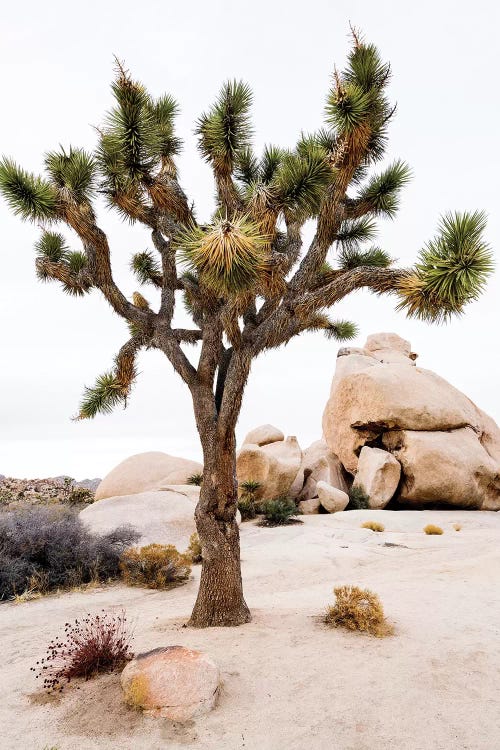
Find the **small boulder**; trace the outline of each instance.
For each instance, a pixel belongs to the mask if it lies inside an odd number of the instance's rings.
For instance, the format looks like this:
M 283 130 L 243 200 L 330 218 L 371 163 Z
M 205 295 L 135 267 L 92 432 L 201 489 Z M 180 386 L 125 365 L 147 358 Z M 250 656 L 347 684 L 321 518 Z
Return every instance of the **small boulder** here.
M 368 335 L 364 348 L 369 352 L 375 353 L 381 350 L 389 350 L 398 351 L 407 357 L 411 357 L 411 343 L 398 335 L 399 334 L 385 332 Z
M 383 509 L 394 495 L 398 487 L 401 474 L 401 466 L 398 460 L 390 453 L 381 449 L 364 446 L 360 453 L 356 476 L 352 487 L 360 487 L 369 498 L 369 508 Z
M 283 441 L 285 437 L 282 431 L 270 424 L 266 424 L 258 427 L 249 432 L 245 438 L 242 444 L 254 444 L 259 446 L 263 446 L 275 442 Z
M 218 667 L 207 654 L 179 646 L 169 646 L 138 655 L 126 665 L 121 675 L 121 684 L 127 704 L 151 716 L 168 718 L 174 721 L 184 722 L 209 712 L 214 706 L 218 695 L 220 683 L 220 675 Z
M 323 508 L 330 513 L 333 513 L 345 510 L 349 501 L 349 497 L 347 493 L 334 487 L 323 481 L 320 481 L 316 484 L 319 501 Z
M 110 472 L 101 482 L 97 488 L 95 495 L 95 500 L 100 500 L 106 498 L 146 492 L 152 490 L 158 489 L 163 485 L 179 485 L 186 484 L 189 477 L 202 472 L 204 467 L 198 462 L 173 456 L 160 452 L 147 452 L 134 455 L 124 460 Z
M 308 447 L 303 453 L 300 469 L 290 491 L 291 496 L 299 499 L 299 501 L 308 500 L 317 496 L 316 486 L 318 481 L 323 481 L 347 493 L 348 488 L 345 478 L 343 468 L 337 456 L 331 452 L 324 440 L 317 440 Z
M 298 508 L 301 514 L 306 515 L 319 513 L 321 505 L 320 501 L 318 497 L 315 497 L 310 499 L 301 501 L 298 504 Z

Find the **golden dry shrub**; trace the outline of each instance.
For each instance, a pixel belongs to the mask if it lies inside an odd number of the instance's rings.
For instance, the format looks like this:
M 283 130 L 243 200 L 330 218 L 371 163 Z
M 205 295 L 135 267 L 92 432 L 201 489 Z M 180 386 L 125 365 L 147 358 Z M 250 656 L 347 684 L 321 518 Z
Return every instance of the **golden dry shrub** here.
M 365 521 L 361 526 L 361 528 L 363 528 L 371 530 L 375 532 L 383 532 L 385 529 L 384 525 L 375 521 Z
M 436 525 L 432 524 L 429 524 L 425 526 L 423 530 L 426 535 L 441 535 L 444 533 L 442 528 Z
M 459 523 L 455 523 L 453 526 L 454 530 L 458 532 L 462 529 L 462 525 Z
M 192 564 L 200 564 L 202 561 L 202 549 L 200 539 L 198 534 L 195 531 L 190 537 L 189 544 L 185 554 L 189 557 Z
M 326 624 L 332 627 L 341 627 L 355 631 L 365 632 L 378 637 L 383 637 L 393 633 L 393 628 L 386 620 L 382 604 L 378 596 L 374 593 L 367 589 L 360 589 L 359 587 L 346 585 L 333 589 L 336 599 L 334 605 L 328 607 L 324 620 Z
M 189 578 L 191 571 L 191 560 L 188 554 L 181 554 L 174 545 L 151 544 L 140 548 L 134 547 L 125 551 L 120 560 L 120 570 L 124 581 L 129 585 L 135 585 L 155 589 L 168 589 L 185 583 Z

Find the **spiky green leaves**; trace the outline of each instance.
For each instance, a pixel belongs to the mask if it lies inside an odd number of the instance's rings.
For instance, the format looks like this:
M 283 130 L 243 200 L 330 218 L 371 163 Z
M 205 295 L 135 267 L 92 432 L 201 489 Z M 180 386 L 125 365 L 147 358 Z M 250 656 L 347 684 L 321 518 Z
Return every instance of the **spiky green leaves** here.
M 344 80 L 359 87 L 362 91 L 369 93 L 375 90 L 380 90 L 387 84 L 390 73 L 390 65 L 383 62 L 377 49 L 373 44 L 368 44 L 362 43 L 354 45 L 349 55 L 347 67 L 343 74 Z
M 365 203 L 369 209 L 370 212 L 376 215 L 384 215 L 388 217 L 393 218 L 398 210 L 401 190 L 411 179 L 411 171 L 407 164 L 401 160 L 397 160 L 380 174 L 372 177 L 368 183 L 358 195 L 358 202 Z
M 347 270 L 363 266 L 367 266 L 379 268 L 389 268 L 393 261 L 386 251 L 378 247 L 373 247 L 363 250 L 355 246 L 349 246 L 342 249 L 338 258 L 338 267 L 343 270 Z
M 326 119 L 328 124 L 341 134 L 349 134 L 356 128 L 366 122 L 370 110 L 371 100 L 369 95 L 360 87 L 354 83 L 349 83 L 345 85 L 339 85 L 333 88 L 329 93 L 326 108 Z
M 57 280 L 61 282 L 63 291 L 73 296 L 82 296 L 92 288 L 92 279 L 86 271 L 87 267 L 87 258 L 85 253 L 78 251 L 70 251 L 63 236 L 58 233 L 44 231 L 35 245 L 36 255 L 36 270 L 38 278 L 43 281 Z
M 162 283 L 162 272 L 158 261 L 154 255 L 149 251 L 143 251 L 134 255 L 131 260 L 130 266 L 136 277 L 141 284 L 145 284 L 150 283 L 158 287 L 160 287 Z
M 169 95 L 164 95 L 157 100 L 148 102 L 147 107 L 152 117 L 156 130 L 156 138 L 155 149 L 162 159 L 164 166 L 168 165 L 173 176 L 175 176 L 175 168 L 173 164 L 173 157 L 181 151 L 182 145 L 182 140 L 175 136 L 174 129 L 174 121 L 178 111 L 178 106 L 176 101 Z
M 90 200 L 93 194 L 95 186 L 95 163 L 93 157 L 83 150 L 71 147 L 68 153 L 62 148 L 58 151 L 46 153 L 45 165 L 53 183 L 60 190 L 67 191 L 69 197 L 77 203 Z
M 199 149 L 206 160 L 219 172 L 227 175 L 231 173 L 239 155 L 249 146 L 252 131 L 249 114 L 252 98 L 250 87 L 240 81 L 228 81 L 223 86 L 213 107 L 206 113 L 201 116 L 197 124 L 196 132 L 199 138 Z
M 166 95 L 157 100 L 152 99 L 142 84 L 132 80 L 127 72 L 118 64 L 118 75 L 111 87 L 117 105 L 109 112 L 105 126 L 101 133 L 100 143 L 97 153 L 97 160 L 104 178 L 103 187 L 112 198 L 118 194 L 125 196 L 129 202 L 138 202 L 144 185 L 149 184 L 156 169 L 162 166 L 171 176 L 175 176 L 175 166 L 172 158 L 180 151 L 181 142 L 174 134 L 174 121 L 178 108 L 172 97 Z M 128 208 L 133 208 L 132 203 L 127 204 L 122 202 L 120 208 L 125 215 L 129 214 Z
M 112 412 L 116 406 L 122 404 L 125 398 L 122 385 L 118 380 L 114 372 L 110 371 L 100 375 L 96 380 L 94 387 L 85 387 L 84 395 L 80 404 L 78 419 L 90 419 L 95 417 L 98 413 L 107 414 Z
M 373 240 L 376 235 L 377 231 L 376 225 L 374 221 L 368 217 L 362 217 L 362 219 L 343 222 L 340 230 L 336 236 L 336 241 L 344 248 L 350 248 L 355 247 L 361 242 Z
M 347 67 L 340 76 L 337 72 L 334 77 L 334 83 L 327 98 L 326 113 L 327 122 L 333 127 L 339 140 L 348 146 L 348 150 L 356 149 L 357 164 L 368 164 L 381 159 L 384 153 L 387 139 L 387 125 L 396 109 L 390 107 L 385 96 L 385 89 L 390 76 L 390 66 L 382 61 L 376 47 L 365 43 L 355 36 L 353 48 L 349 56 Z M 348 156 L 346 162 L 351 162 Z
M 205 228 L 192 226 L 175 240 L 181 259 L 198 275 L 199 281 L 221 296 L 231 296 L 252 288 L 259 277 L 265 270 L 269 247 L 269 237 L 262 234 L 260 228 L 246 216 L 237 216 L 231 221 L 221 218 Z
M 30 220 L 34 222 L 51 220 L 56 218 L 58 201 L 56 189 L 46 180 L 24 170 L 13 161 L 4 157 L 0 163 L 0 191 L 11 209 L 16 215 L 20 215 L 23 220 Z
M 271 184 L 276 193 L 276 200 L 281 210 L 293 213 L 301 222 L 317 213 L 324 194 L 325 187 L 332 180 L 332 171 L 321 149 L 311 148 L 303 155 L 292 153 L 286 153 L 283 157 Z
M 157 134 L 155 126 L 155 119 L 151 109 L 149 97 L 144 87 L 140 84 L 131 80 L 127 74 L 122 72 L 112 86 L 112 90 L 118 105 L 108 114 L 106 134 L 114 146 L 113 151 L 120 151 L 124 171 L 133 182 L 139 181 L 148 175 L 155 165 L 157 142 Z
M 53 232 L 44 231 L 39 239 L 35 244 L 35 249 L 38 256 L 43 256 L 53 262 L 58 262 L 62 260 L 65 260 L 69 249 L 62 234 Z
M 85 388 L 79 411 L 76 419 L 83 419 L 94 418 L 98 413 L 107 414 L 112 412 L 115 407 L 121 404 L 126 405 L 127 399 L 137 375 L 135 360 L 140 346 L 139 339 L 132 338 L 122 347 L 115 359 L 114 368 L 98 377 L 94 386 Z
M 322 313 L 318 313 L 311 318 L 307 326 L 307 330 L 319 330 L 323 331 L 326 337 L 340 342 L 354 339 L 358 335 L 359 330 L 356 324 L 347 320 L 333 321 L 326 315 Z
M 486 225 L 486 216 L 483 212 L 447 214 L 440 222 L 438 235 L 426 245 L 421 252 L 413 273 L 404 278 L 400 286 L 399 293 L 401 300 L 397 308 L 406 310 L 408 316 L 435 322 L 444 322 L 454 314 L 460 314 L 466 304 L 478 298 L 494 268 L 493 257 L 490 247 L 484 240 L 483 235 Z

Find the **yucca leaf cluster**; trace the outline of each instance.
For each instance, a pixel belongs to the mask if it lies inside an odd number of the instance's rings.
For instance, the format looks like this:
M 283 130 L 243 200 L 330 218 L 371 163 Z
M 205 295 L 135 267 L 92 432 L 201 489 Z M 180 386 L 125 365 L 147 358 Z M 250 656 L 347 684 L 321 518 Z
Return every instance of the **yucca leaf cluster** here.
M 444 321 L 454 314 L 461 313 L 465 305 L 478 298 L 494 268 L 493 253 L 483 237 L 486 226 L 486 215 L 482 212 L 466 212 L 464 213 L 449 213 L 442 219 L 437 236 L 427 244 L 421 252 L 414 271 L 403 280 L 399 292 L 401 299 L 398 309 L 404 309 L 410 317 L 439 322 Z

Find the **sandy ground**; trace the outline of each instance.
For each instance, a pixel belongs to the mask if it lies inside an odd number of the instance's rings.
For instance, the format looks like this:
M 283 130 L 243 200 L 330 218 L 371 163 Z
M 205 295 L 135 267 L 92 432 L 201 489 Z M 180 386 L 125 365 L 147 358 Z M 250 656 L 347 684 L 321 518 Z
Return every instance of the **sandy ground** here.
M 246 596 L 254 617 L 253 622 L 236 629 L 194 630 L 183 628 L 196 594 L 199 567 L 188 585 L 168 592 L 156 592 L 117 585 L 81 593 L 70 593 L 21 604 L 0 605 L 3 698 L 0 707 L 0 747 L 4 750 L 97 750 L 174 750 L 187 747 L 202 750 L 431 750 L 494 750 L 500 746 L 500 514 L 481 512 L 418 512 L 360 511 L 304 517 L 305 524 L 267 530 L 246 524 L 241 528 L 243 567 Z M 161 646 L 179 644 L 208 651 L 220 666 L 225 684 L 214 712 L 185 726 L 143 716 L 123 706 L 117 675 L 111 675 L 68 688 L 59 698 L 48 698 L 39 693 L 30 667 L 43 653 L 45 645 L 71 619 L 87 612 L 124 606 L 135 625 L 135 652 Z M 347 583 L 368 587 L 380 595 L 396 635 L 383 639 L 325 628 L 318 617 L 332 598 L 332 586 Z M 380 534 L 359 528 L 368 517 L 384 522 L 387 531 Z M 429 521 L 443 526 L 443 536 L 425 536 L 421 530 Z M 452 529 L 455 522 L 463 523 L 461 532 Z

